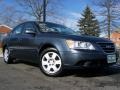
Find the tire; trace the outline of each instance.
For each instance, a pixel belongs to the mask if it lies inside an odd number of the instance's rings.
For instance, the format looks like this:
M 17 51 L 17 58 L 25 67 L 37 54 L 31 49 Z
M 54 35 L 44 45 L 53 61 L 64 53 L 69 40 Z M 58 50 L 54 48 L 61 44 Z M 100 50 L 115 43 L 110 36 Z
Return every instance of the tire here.
M 3 52 L 3 55 L 4 61 L 6 64 L 10 64 L 13 63 L 13 60 L 10 56 L 10 50 L 6 47 Z
M 59 53 L 58 52 L 55 48 L 49 48 L 45 49 L 41 54 L 40 59 L 40 68 L 43 73 L 48 76 L 54 77 L 61 76 L 63 71 L 63 67 L 62 60 Z

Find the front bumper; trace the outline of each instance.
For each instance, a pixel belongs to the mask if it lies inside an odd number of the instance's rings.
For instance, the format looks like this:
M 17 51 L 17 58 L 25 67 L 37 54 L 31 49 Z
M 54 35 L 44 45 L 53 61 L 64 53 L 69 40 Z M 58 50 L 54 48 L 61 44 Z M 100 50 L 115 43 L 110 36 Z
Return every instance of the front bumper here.
M 117 62 L 117 53 L 116 52 L 114 53 L 107 54 L 103 52 L 96 51 L 82 50 L 70 50 L 72 51 L 60 52 L 61 56 L 61 57 L 63 61 L 64 66 L 75 67 L 94 67 L 98 66 L 96 67 L 101 66 L 99 67 L 103 66 L 106 66 L 114 64 Z M 110 63 L 108 63 L 107 59 L 107 55 L 116 55 L 116 62 Z

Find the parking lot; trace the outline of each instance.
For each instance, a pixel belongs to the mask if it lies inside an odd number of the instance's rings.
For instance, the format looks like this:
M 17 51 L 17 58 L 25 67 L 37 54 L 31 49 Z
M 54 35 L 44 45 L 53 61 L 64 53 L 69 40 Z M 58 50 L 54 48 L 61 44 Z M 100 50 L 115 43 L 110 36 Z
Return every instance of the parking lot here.
M 81 69 L 79 70 L 75 70 L 67 71 L 63 77 L 48 77 L 42 74 L 38 66 L 30 64 L 23 62 L 21 62 L 14 64 L 7 65 L 4 63 L 2 58 L 0 58 L 0 90 L 120 90 L 120 65 L 118 64 L 108 69 L 100 70 L 96 69 L 86 70 Z

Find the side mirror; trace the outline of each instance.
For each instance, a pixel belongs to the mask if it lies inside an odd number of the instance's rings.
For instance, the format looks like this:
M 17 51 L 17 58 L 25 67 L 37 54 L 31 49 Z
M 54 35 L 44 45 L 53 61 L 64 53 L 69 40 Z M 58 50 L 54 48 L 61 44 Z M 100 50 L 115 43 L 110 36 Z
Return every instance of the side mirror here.
M 30 34 L 35 35 L 36 34 L 35 30 L 31 29 L 32 28 L 27 28 L 25 31 L 26 34 Z

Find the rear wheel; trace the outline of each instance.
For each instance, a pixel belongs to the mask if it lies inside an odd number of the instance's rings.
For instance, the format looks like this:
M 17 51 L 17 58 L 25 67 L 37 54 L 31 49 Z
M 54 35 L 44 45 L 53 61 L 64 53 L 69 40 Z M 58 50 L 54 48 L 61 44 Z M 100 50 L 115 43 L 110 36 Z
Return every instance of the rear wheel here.
M 3 52 L 3 54 L 4 62 L 8 64 L 13 63 L 13 60 L 10 56 L 10 50 L 7 48 L 5 48 Z
M 41 55 L 40 63 L 40 67 L 42 71 L 45 75 L 52 76 L 57 76 L 61 75 L 61 74 L 63 71 L 63 67 L 61 58 L 57 50 L 53 48 L 48 48 L 44 50 Z

